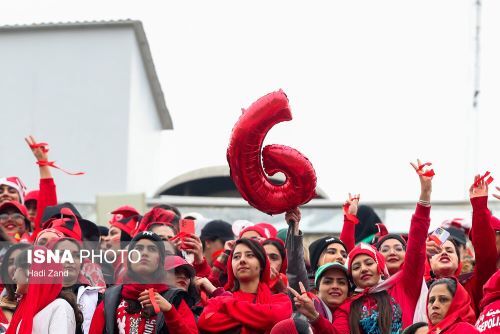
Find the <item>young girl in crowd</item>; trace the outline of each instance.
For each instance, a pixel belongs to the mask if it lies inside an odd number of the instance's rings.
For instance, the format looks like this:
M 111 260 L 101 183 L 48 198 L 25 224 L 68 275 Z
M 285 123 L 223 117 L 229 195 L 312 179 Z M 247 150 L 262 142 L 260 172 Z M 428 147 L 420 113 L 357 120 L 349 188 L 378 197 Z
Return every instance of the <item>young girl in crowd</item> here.
M 240 239 L 235 242 L 235 246 L 228 261 L 228 281 L 225 287 L 228 291 L 223 293 L 219 288 L 220 297 L 214 292 L 215 297 L 209 299 L 199 319 L 198 325 L 201 332 L 214 333 L 228 332 L 253 333 L 269 333 L 275 324 L 291 316 L 292 312 L 292 306 L 289 297 L 284 293 L 272 294 L 269 286 L 270 278 L 270 264 L 264 249 L 258 241 L 250 239 Z
M 289 288 L 295 297 L 294 300 L 298 311 L 308 319 L 315 333 L 329 333 L 333 334 L 344 333 L 349 333 L 348 314 L 346 310 L 340 307 L 347 299 L 351 291 L 351 285 L 348 273 L 347 267 L 340 263 L 336 262 L 331 262 L 321 266 L 316 272 L 315 281 L 315 285 L 318 292 L 317 297 L 311 293 L 307 292 L 302 283 L 300 285 L 301 295 L 293 289 Z
M 51 333 L 72 334 L 77 333 L 77 328 L 81 328 L 83 318 L 73 295 L 62 290 L 62 275 L 56 275 L 52 273 L 63 273 L 62 265 L 54 263 L 48 263 L 40 264 L 35 261 L 31 264 L 28 263 L 28 253 L 33 251 L 42 252 L 45 258 L 47 257 L 47 249 L 37 245 L 36 247 L 23 250 L 15 259 L 15 271 L 13 279 L 17 286 L 16 290 L 16 294 L 22 296 L 10 323 L 7 334 L 34 334 Z M 36 272 L 40 275 L 31 274 Z
M 155 333 L 186 334 L 198 332 L 194 316 L 185 300 L 185 292 L 179 289 L 171 288 L 166 284 L 165 259 L 165 251 L 163 242 L 160 237 L 151 232 L 147 231 L 138 234 L 133 238 L 129 246 L 129 252 L 140 253 L 140 258 L 134 260 L 135 264 L 127 257 L 127 270 L 123 285 L 118 285 L 107 289 L 103 300 L 96 309 L 89 332 L 93 334 L 109 334 Z M 156 314 L 149 293 L 149 289 L 154 289 L 154 297 L 160 312 Z
M 470 334 L 479 333 L 473 325 L 475 318 L 474 312 L 471 306 L 471 299 L 467 292 L 458 282 L 457 278 L 442 278 L 433 282 L 429 288 L 427 309 L 428 325 L 429 334 L 460 334 L 465 333 Z
M 420 295 L 424 271 L 425 251 L 425 243 L 430 222 L 430 197 L 432 189 L 432 176 L 426 176 L 423 170 L 418 167 L 422 164 L 417 159 L 417 164 L 411 164 L 419 176 L 421 188 L 420 198 L 411 221 L 408 245 L 405 260 L 405 266 L 395 275 L 390 277 L 386 267 L 384 257 L 374 247 L 362 243 L 354 248 L 349 254 L 348 261 L 349 272 L 356 287 L 353 299 L 341 306 L 349 312 L 350 333 L 398 333 L 404 328 L 412 324 L 416 306 Z

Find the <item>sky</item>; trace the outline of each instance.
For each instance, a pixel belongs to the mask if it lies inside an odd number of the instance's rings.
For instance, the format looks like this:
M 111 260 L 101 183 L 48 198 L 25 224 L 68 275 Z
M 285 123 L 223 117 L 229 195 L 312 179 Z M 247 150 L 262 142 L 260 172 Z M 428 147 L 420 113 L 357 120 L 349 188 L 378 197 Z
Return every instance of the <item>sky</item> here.
M 498 38 L 500 21 L 496 18 L 500 5 L 496 2 L 484 2 L 481 19 L 480 96 L 478 110 L 472 108 L 475 75 L 475 1 L 441 0 L 400 1 L 395 0 L 323 1 L 123 1 L 97 0 L 77 1 L 20 0 L 0 3 L 0 24 L 19 24 L 126 19 L 135 19 L 143 22 L 157 71 L 174 124 L 174 131 L 163 132 L 165 180 L 198 168 L 226 164 L 225 155 L 232 129 L 243 108 L 267 93 L 282 88 L 289 97 L 293 120 L 275 126 L 268 134 L 265 144 L 276 143 L 294 147 L 308 157 L 316 170 L 319 186 L 335 201 L 343 201 L 348 192 L 361 193 L 362 199 L 373 202 L 414 200 L 418 198 L 419 182 L 409 163 L 417 158 L 433 162 L 435 171 L 433 200 L 465 200 L 474 174 L 489 170 L 498 177 L 500 156 L 497 152 L 500 94 L 496 93 L 500 75 Z

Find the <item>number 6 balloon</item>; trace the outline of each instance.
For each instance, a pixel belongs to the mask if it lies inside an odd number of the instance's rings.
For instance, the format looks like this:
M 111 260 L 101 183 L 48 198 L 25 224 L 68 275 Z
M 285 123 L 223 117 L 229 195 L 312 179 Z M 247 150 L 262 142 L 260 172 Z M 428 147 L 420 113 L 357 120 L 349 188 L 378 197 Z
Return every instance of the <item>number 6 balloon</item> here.
M 288 121 L 292 119 L 287 97 L 283 91 L 279 90 L 268 94 L 262 97 L 245 110 L 233 128 L 230 142 L 227 152 L 227 157 L 230 169 L 230 175 L 242 197 L 251 205 L 261 211 L 271 215 L 286 212 L 308 202 L 315 196 L 316 178 L 314 168 L 307 158 L 291 147 L 276 144 L 265 146 L 261 154 L 262 145 L 267 132 L 275 125 L 284 121 Z M 282 172 L 286 177 L 285 183 L 279 185 L 272 184 L 265 173 L 271 176 L 278 172 Z

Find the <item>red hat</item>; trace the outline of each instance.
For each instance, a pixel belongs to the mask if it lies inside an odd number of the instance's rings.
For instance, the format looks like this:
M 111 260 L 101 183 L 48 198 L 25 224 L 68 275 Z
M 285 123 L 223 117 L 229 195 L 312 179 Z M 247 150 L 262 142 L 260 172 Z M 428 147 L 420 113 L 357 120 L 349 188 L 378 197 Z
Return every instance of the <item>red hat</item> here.
M 110 221 L 109 223 L 115 222 L 124 219 L 122 218 L 127 218 L 132 216 L 139 215 L 139 212 L 134 208 L 131 206 L 125 205 L 119 207 L 110 213 L 114 215 L 113 216 Z
M 24 184 L 21 180 L 21 179 L 15 176 L 10 177 L 0 178 L 0 185 L 6 185 L 13 188 L 18 192 L 21 204 L 22 203 L 24 203 L 24 199 L 26 188 Z
M 191 277 L 191 278 L 195 276 L 196 274 L 194 267 L 186 261 L 186 260 L 179 256 L 168 256 L 165 258 L 165 262 L 164 267 L 166 271 L 178 269 L 176 268 L 183 268 L 187 270 Z
M 143 216 L 137 229 L 136 234 L 142 231 L 146 231 L 153 224 L 161 224 L 169 226 L 174 228 L 173 222 L 177 216 L 173 211 L 163 209 L 158 207 L 154 207 Z
M 24 199 L 24 203 L 28 202 L 29 201 L 33 201 L 31 200 L 38 202 L 39 194 L 39 190 L 35 190 L 28 192 L 25 198 Z
M 20 203 L 15 201 L 9 201 L 2 203 L 0 206 L 0 212 L 2 212 L 10 208 L 12 209 L 12 208 L 20 213 L 26 218 L 28 217 L 28 212 L 26 208 L 23 204 Z
M 266 236 L 264 237 L 269 238 L 276 238 L 277 236 L 278 231 L 277 230 L 272 224 L 265 222 L 261 222 L 256 224 L 255 225 L 255 226 L 259 226 L 263 228 L 265 232 Z
M 47 228 L 51 228 L 61 232 L 67 237 L 75 239 L 79 241 L 83 241 L 82 231 L 79 222 L 77 218 L 70 209 L 66 208 L 62 208 L 60 212 L 65 216 L 72 216 L 72 218 L 64 218 L 54 219 L 49 222 Z
M 269 234 L 269 231 L 267 234 L 265 228 L 261 227 L 263 226 L 253 225 L 253 226 L 249 226 L 240 231 L 239 238 L 241 238 L 243 234 L 249 231 L 254 231 L 258 233 L 261 237 L 267 239 Z
M 133 216 L 127 217 L 117 221 L 112 221 L 111 220 L 110 225 L 116 227 L 127 234 L 132 237 L 135 235 L 135 232 L 139 224 L 140 217 L 139 215 L 135 215 Z
M 370 256 L 377 264 L 379 274 L 386 278 L 390 276 L 387 268 L 385 263 L 385 259 L 381 253 L 377 251 L 374 247 L 368 244 L 364 243 L 360 243 L 355 247 L 350 252 L 347 259 L 349 274 L 352 275 L 352 263 L 355 258 L 359 255 L 364 254 Z

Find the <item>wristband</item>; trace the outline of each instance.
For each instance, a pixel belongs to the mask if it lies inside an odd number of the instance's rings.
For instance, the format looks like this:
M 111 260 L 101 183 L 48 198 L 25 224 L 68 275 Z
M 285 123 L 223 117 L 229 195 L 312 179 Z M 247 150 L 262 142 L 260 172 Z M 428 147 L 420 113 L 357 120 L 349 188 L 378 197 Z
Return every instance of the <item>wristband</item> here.
M 423 206 L 430 207 L 431 205 L 430 201 L 420 200 L 419 199 L 418 204 L 419 204 Z
M 308 319 L 309 324 L 310 323 L 313 323 L 318 320 L 320 316 L 319 312 L 317 312 L 315 317 L 313 318 L 315 319 Z

